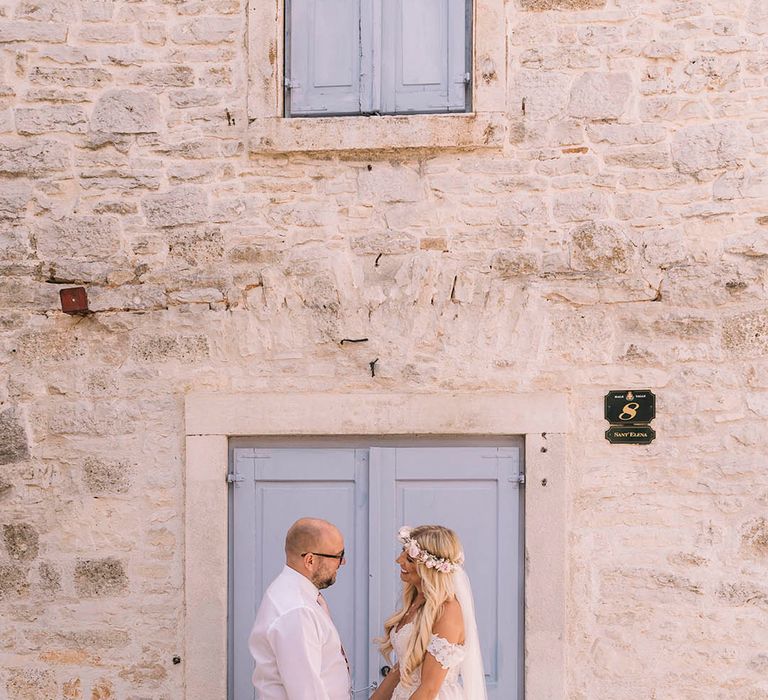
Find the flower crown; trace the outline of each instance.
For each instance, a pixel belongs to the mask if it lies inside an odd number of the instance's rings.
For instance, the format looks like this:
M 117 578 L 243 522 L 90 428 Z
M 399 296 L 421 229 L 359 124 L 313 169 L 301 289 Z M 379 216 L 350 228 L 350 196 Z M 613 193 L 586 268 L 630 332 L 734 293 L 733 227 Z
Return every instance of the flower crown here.
M 456 561 L 453 561 L 439 557 L 421 548 L 417 541 L 411 537 L 412 528 L 405 526 L 399 529 L 398 534 L 398 540 L 404 545 L 404 549 L 411 558 L 419 561 L 429 568 L 434 569 L 442 573 L 452 573 L 459 569 L 463 563 L 464 559 L 463 553 L 460 553 Z

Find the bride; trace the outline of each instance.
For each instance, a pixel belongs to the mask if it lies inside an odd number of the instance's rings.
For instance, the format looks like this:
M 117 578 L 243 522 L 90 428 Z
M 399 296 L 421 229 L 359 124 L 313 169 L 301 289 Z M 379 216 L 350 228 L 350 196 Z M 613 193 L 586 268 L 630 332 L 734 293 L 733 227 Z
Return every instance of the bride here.
M 369 700 L 487 700 L 473 601 L 468 578 L 462 567 L 463 554 L 459 540 L 453 531 L 442 526 L 425 525 L 414 528 L 402 527 L 397 535 L 404 548 L 396 560 L 400 567 L 400 577 L 403 582 L 402 608 L 385 621 L 383 638 L 377 639 L 383 654 L 389 662 L 393 650 L 398 661 Z

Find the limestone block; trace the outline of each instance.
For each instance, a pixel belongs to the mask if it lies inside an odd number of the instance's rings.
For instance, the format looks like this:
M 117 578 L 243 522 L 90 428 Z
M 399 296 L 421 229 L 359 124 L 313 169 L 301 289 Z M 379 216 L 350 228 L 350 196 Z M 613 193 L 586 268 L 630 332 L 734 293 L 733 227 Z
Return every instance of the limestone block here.
M 75 6 L 68 0 L 24 0 L 17 7 L 14 13 L 15 18 L 39 21 L 40 22 L 68 22 L 76 19 Z
M 555 195 L 553 210 L 555 220 L 562 222 L 575 222 L 593 220 L 602 218 L 606 215 L 608 207 L 606 197 L 603 193 L 592 190 L 590 191 L 576 191 Z
M 104 494 L 119 494 L 126 493 L 130 488 L 133 478 L 134 466 L 124 461 L 111 461 L 90 457 L 85 460 L 83 467 L 83 479 L 86 486 L 91 493 L 99 495 Z
M 118 288 L 93 289 L 89 299 L 89 306 L 94 312 L 111 310 L 124 311 L 138 311 L 157 310 L 167 308 L 167 299 L 164 285 L 144 284 L 136 284 L 133 279 L 136 274 L 136 270 L 128 270 L 125 274 L 131 276 L 130 285 L 119 281 L 120 275 L 115 271 L 109 274 L 113 284 L 119 284 Z
M 121 234 L 118 220 L 114 217 L 108 216 L 84 215 L 65 217 L 58 221 L 48 220 L 39 226 L 37 232 L 37 253 L 43 259 L 54 261 L 60 258 L 66 260 L 74 258 L 88 259 L 89 261 L 108 260 L 120 251 Z
M 632 80 L 628 73 L 616 73 L 588 72 L 577 78 L 571 90 L 568 111 L 572 117 L 596 120 L 609 119 L 617 119 L 625 113 L 633 87 Z
M 112 682 L 107 679 L 101 678 L 92 685 L 91 692 L 91 700 L 117 700 Z
M 241 23 L 239 18 L 233 18 L 206 16 L 175 24 L 170 33 L 171 39 L 174 43 L 194 45 L 230 43 L 236 40 L 241 29 Z
M 671 166 L 671 161 L 668 148 L 650 148 L 646 147 L 640 147 L 609 151 L 605 155 L 605 162 L 610 165 L 641 169 L 665 169 Z
M 71 90 L 52 88 L 35 88 L 27 91 L 26 95 L 26 99 L 31 102 L 75 103 L 82 103 L 90 101 L 90 96 L 85 90 Z
M 115 0 L 81 0 L 80 4 L 82 20 L 88 22 L 106 22 L 112 19 L 114 14 Z
M 30 585 L 28 580 L 27 569 L 15 564 L 6 564 L 0 563 L 0 601 L 10 599 L 24 597 L 29 591 Z M 38 696 L 34 696 L 36 700 Z
M 768 256 L 768 234 L 760 232 L 749 232 L 751 233 L 739 234 L 728 237 L 724 242 L 724 249 L 729 253 L 743 255 L 749 257 L 764 257 Z
M 193 224 L 205 222 L 208 217 L 208 201 L 207 194 L 203 188 L 188 186 L 179 186 L 163 194 L 146 195 L 142 200 L 142 209 L 148 223 L 153 226 L 162 227 L 169 227 L 187 224 Z
M 211 288 L 204 288 L 200 289 L 196 289 L 172 292 L 167 295 L 172 302 L 183 304 L 190 303 L 197 303 L 212 304 L 218 302 L 223 301 L 224 297 L 223 293 L 219 289 Z
M 132 134 L 153 133 L 160 130 L 162 121 L 159 104 L 156 95 L 146 92 L 138 92 L 126 90 L 112 90 L 102 94 L 94 108 L 91 120 L 91 127 L 93 131 L 121 134 Z
M 81 107 L 71 106 L 49 106 L 38 108 L 16 108 L 15 113 L 16 130 L 23 134 L 40 134 L 58 131 L 73 133 L 85 133 L 87 129 L 87 117 L 85 112 Z
M 746 550 L 756 557 L 768 559 L 768 520 L 764 517 L 760 517 L 744 523 L 741 529 L 741 538 L 742 548 Z
M 101 559 L 94 559 L 78 560 L 75 567 L 74 578 L 75 589 L 78 595 L 84 598 L 99 598 L 120 595 L 126 593 L 128 589 L 128 579 L 124 569 L 123 562 L 113 557 L 109 557 Z
M 18 410 L 14 405 L 0 411 L 0 465 L 12 463 L 27 459 L 29 455 L 28 438 Z
M 154 662 L 146 662 L 135 664 L 122 670 L 118 675 L 122 678 L 129 681 L 134 685 L 155 687 L 168 677 L 167 670 L 162 664 Z
M 503 279 L 513 279 L 517 277 L 532 274 L 538 271 L 539 267 L 538 257 L 535 252 L 515 249 L 506 249 L 495 252 L 491 260 L 490 267 Z
M 134 41 L 134 30 L 133 25 L 106 23 L 100 24 L 81 24 L 77 33 L 77 41 L 87 42 L 117 44 L 126 44 Z
M 18 20 L 19 21 L 0 20 L 0 43 L 17 42 L 35 42 L 64 43 L 67 38 L 67 25 L 54 23 Z
M 197 88 L 199 89 L 179 90 L 174 90 L 169 93 L 169 104 L 174 107 L 181 109 L 185 109 L 195 107 L 205 107 L 214 106 L 222 102 L 222 93 L 218 91 L 209 89 Z
M 522 10 L 533 11 L 563 10 L 570 11 L 577 11 L 603 8 L 606 4 L 606 0 L 519 0 Z
M 0 182 L 0 220 L 7 219 L 14 219 L 22 217 L 26 208 L 32 197 L 32 191 L 30 186 L 24 183 L 6 182 Z
M 61 573 L 54 565 L 49 562 L 40 562 L 38 569 L 38 575 L 40 588 L 47 593 L 55 593 L 61 590 Z
M 571 267 L 576 270 L 594 272 L 608 272 L 623 273 L 629 270 L 633 255 L 633 248 L 629 239 L 625 232 L 616 226 L 611 224 L 591 221 L 578 227 L 572 232 L 570 245 L 571 257 Z
M 34 83 L 53 85 L 64 87 L 98 88 L 107 84 L 113 79 L 109 72 L 100 68 L 70 66 L 62 68 L 43 66 L 36 66 L 30 71 L 29 80 Z
M 70 150 L 67 144 L 56 141 L 44 139 L 15 139 L 5 138 L 0 141 L 0 175 L 20 175 L 28 177 L 36 177 L 66 170 L 70 167 Z
M 538 70 L 520 70 L 512 78 L 512 87 L 509 100 L 511 112 L 517 116 L 524 116 L 526 120 L 539 120 L 544 121 L 553 119 L 563 114 L 568 104 L 572 77 L 566 73 L 550 72 Z
M 195 80 L 194 71 L 188 65 L 173 65 L 151 68 L 146 68 L 137 72 L 133 81 L 134 83 L 146 86 L 163 87 L 188 87 L 194 85 Z
M 146 22 L 142 22 L 140 26 L 140 37 L 143 42 L 152 45 L 165 45 L 167 38 L 167 32 L 165 22 L 148 21 Z
M 36 558 L 39 553 L 39 537 L 37 532 L 33 526 L 27 523 L 9 523 L 3 525 L 3 540 L 7 551 L 10 558 L 19 561 L 28 561 Z
M 726 349 L 743 356 L 749 356 L 762 355 L 768 353 L 768 311 L 757 311 L 738 315 L 724 320 L 721 337 L 723 345 Z
M 768 34 L 768 5 L 762 0 L 752 0 L 747 11 L 747 30 L 759 35 L 763 35 Z
M 545 223 L 548 217 L 546 204 L 543 198 L 539 196 L 511 195 L 507 197 L 500 197 L 497 212 L 497 222 L 504 227 L 514 227 L 529 224 L 538 224 Z
M 209 357 L 210 353 L 208 338 L 203 335 L 194 335 L 188 336 L 159 334 L 154 336 L 135 336 L 131 337 L 130 350 L 131 356 L 137 361 L 150 363 L 176 361 L 188 364 L 194 363 Z
M 674 165 L 681 173 L 698 174 L 706 170 L 735 168 L 743 165 L 750 153 L 752 145 L 752 137 L 743 125 L 738 123 L 714 123 L 684 127 L 676 132 L 672 141 L 672 156 Z
M 58 688 L 53 671 L 28 668 L 15 668 L 9 670 L 6 686 L 8 700 L 34 700 L 53 699 L 58 697 Z

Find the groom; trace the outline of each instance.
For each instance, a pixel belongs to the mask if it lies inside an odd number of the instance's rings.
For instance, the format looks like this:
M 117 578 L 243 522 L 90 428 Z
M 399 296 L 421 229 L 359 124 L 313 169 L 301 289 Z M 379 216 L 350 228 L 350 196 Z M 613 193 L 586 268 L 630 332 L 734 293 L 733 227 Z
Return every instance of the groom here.
M 350 673 L 340 639 L 321 591 L 334 584 L 340 566 L 345 563 L 344 542 L 341 532 L 328 521 L 303 517 L 291 526 L 285 540 L 286 565 L 264 594 L 249 640 L 249 649 L 255 661 L 253 680 L 258 700 L 350 700 Z

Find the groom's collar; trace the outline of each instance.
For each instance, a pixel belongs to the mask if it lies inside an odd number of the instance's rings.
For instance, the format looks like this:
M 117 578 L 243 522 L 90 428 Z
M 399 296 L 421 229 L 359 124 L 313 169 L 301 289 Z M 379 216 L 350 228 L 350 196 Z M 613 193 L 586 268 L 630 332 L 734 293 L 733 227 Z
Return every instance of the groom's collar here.
M 306 577 L 286 564 L 284 567 L 282 574 L 286 576 L 293 581 L 299 586 L 300 590 L 313 600 L 317 598 L 319 591 L 315 585 Z

